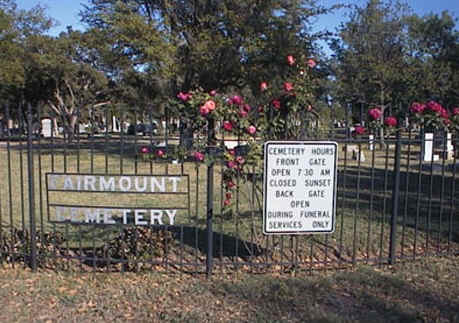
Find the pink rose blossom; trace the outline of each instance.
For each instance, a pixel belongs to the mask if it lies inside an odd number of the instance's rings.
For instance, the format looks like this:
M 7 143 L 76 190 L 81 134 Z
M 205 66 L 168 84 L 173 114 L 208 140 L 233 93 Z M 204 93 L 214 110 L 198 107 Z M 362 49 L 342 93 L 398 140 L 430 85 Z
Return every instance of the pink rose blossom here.
M 373 120 L 378 120 L 381 116 L 382 113 L 380 109 L 378 108 L 373 108 L 368 111 L 369 115 L 371 116 Z
M 224 205 L 227 206 L 229 206 L 231 203 L 231 201 L 227 199 L 224 200 Z
M 177 99 L 178 98 L 181 100 L 185 102 L 191 99 L 192 96 L 191 93 L 185 93 L 181 92 L 177 95 Z
M 233 126 L 232 122 L 228 121 L 224 121 L 223 124 L 223 128 L 227 131 L 232 131 L 233 127 Z
M 428 109 L 436 113 L 441 113 L 441 111 L 443 107 L 438 103 L 434 101 L 429 101 L 426 106 L 427 106 Z
M 440 111 L 440 117 L 444 119 L 448 119 L 449 117 L 449 113 L 446 109 L 442 107 L 442 109 Z
M 395 127 L 397 124 L 397 120 L 396 118 L 392 116 L 389 116 L 385 118 L 384 123 L 386 125 L 390 127 Z
M 452 113 L 454 116 L 459 115 L 459 107 L 455 107 L 454 109 L 453 107 L 453 112 Z
M 212 90 L 209 92 L 210 96 L 214 97 L 212 96 L 214 96 L 218 93 L 217 92 L 216 90 Z
M 288 55 L 287 58 L 287 64 L 291 66 L 295 64 L 295 59 L 292 55 Z
M 233 169 L 237 167 L 237 165 L 235 161 L 228 161 L 227 166 L 228 168 Z
M 231 156 L 235 156 L 235 152 L 236 154 L 235 149 L 229 149 L 228 152 Z
M 156 155 L 159 157 L 163 157 L 164 155 L 164 151 L 160 149 L 161 150 L 157 150 Z
M 149 148 L 144 146 L 143 148 L 142 146 L 140 150 L 142 154 L 145 154 L 149 152 Z
M 243 103 L 242 97 L 238 96 L 240 95 L 236 95 L 231 98 L 232 105 L 233 104 L 241 106 Z
M 242 107 L 239 111 L 239 116 L 242 117 L 247 117 L 248 114 L 247 111 L 243 108 Z
M 236 158 L 236 162 L 242 165 L 243 164 L 245 163 L 245 159 L 241 156 L 237 156 Z
M 207 106 L 204 105 L 200 107 L 200 113 L 202 116 L 206 116 L 210 112 Z
M 413 114 L 416 114 L 421 113 L 425 110 L 426 106 L 423 104 L 416 102 L 415 102 L 411 105 L 410 110 Z
M 264 107 L 263 106 L 259 106 L 258 108 L 258 112 L 260 113 L 264 112 Z
M 315 60 L 311 59 L 308 59 L 307 64 L 310 68 L 314 68 L 317 64 L 316 64 Z
M 285 91 L 289 92 L 293 90 L 293 84 L 289 82 L 285 82 L 283 86 Z
M 267 82 L 261 82 L 260 85 L 260 91 L 262 91 L 262 92 L 266 90 L 267 90 L 268 86 Z
M 251 107 L 249 104 L 244 104 L 243 109 L 248 112 L 250 112 L 252 108 Z
M 230 181 L 229 180 L 226 184 L 229 189 L 230 187 L 230 189 L 234 187 L 235 186 L 234 182 Z
M 247 132 L 252 135 L 253 135 L 255 134 L 257 130 L 255 126 L 252 125 L 247 128 Z
M 198 161 L 203 161 L 204 159 L 204 154 L 200 152 L 195 152 L 194 154 L 194 158 Z
M 280 109 L 281 107 L 281 102 L 279 100 L 275 99 L 272 101 L 272 103 L 273 105 L 276 110 Z
M 449 119 L 443 119 L 443 122 L 445 126 L 449 126 L 451 122 Z
M 211 111 L 215 110 L 216 106 L 215 102 L 213 100 L 209 100 L 205 102 L 204 106 L 206 106 L 207 107 L 209 111 Z

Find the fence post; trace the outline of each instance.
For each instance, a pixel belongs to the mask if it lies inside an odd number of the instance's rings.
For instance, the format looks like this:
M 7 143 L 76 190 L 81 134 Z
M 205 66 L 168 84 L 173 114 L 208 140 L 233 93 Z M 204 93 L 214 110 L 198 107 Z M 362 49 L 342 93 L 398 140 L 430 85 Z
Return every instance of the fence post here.
M 206 218 L 207 236 L 207 244 L 206 267 L 206 272 L 209 277 L 212 274 L 213 262 L 213 208 L 214 170 L 214 163 L 213 161 L 207 165 L 207 214 Z M 210 155 L 217 152 L 211 149 L 214 144 L 214 120 L 209 118 L 208 125 L 207 151 L 208 155 Z
M 30 236 L 30 266 L 33 271 L 36 271 L 37 267 L 36 237 L 35 211 L 34 176 L 33 149 L 33 134 L 32 113 L 32 109 L 30 104 L 28 104 L 27 115 L 28 129 L 27 136 L 28 142 L 27 147 L 28 169 L 28 179 L 29 201 L 29 214 Z
M 398 123 L 398 128 L 396 134 L 396 144 L 394 166 L 393 173 L 394 171 L 393 177 L 392 200 L 392 210 L 391 221 L 390 238 L 389 261 L 390 264 L 394 264 L 396 260 L 396 248 L 397 226 L 397 221 L 399 209 L 400 182 L 400 170 L 401 148 L 401 131 Z

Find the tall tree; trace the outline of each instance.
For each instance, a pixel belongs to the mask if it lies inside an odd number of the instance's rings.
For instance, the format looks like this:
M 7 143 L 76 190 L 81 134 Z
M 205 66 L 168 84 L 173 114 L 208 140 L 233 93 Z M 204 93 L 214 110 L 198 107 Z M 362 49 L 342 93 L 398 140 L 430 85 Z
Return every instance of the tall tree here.
M 384 111 L 388 107 L 394 104 L 403 97 L 406 85 L 405 77 L 408 66 L 405 56 L 406 46 L 406 17 L 408 8 L 398 2 L 375 0 L 369 0 L 365 7 L 356 7 L 351 14 L 349 21 L 341 25 L 339 32 L 340 39 L 332 44 L 336 53 L 335 62 L 338 87 L 338 94 L 343 102 L 364 104 L 368 107 L 378 106 Z
M 414 100 L 421 101 L 433 99 L 437 100 L 450 107 L 459 103 L 459 90 L 457 86 L 459 79 L 459 33 L 456 29 L 456 22 L 452 15 L 445 11 L 441 15 L 431 14 L 421 17 L 415 14 L 409 18 L 409 30 L 410 60 L 412 64 L 416 66 L 415 72 L 416 76 L 411 92 Z
M 50 113 L 60 119 L 67 134 L 71 139 L 74 133 L 79 114 L 88 109 L 108 104 L 107 91 L 107 80 L 104 74 L 96 69 L 91 58 L 91 47 L 85 33 L 71 30 L 61 33 L 58 38 L 42 35 L 30 36 L 26 43 L 27 55 L 26 74 L 24 96 L 29 102 L 42 103 L 49 107 Z
M 268 81 L 281 73 L 287 54 L 293 54 L 309 56 L 314 54 L 313 39 L 309 30 L 311 19 L 315 16 L 326 11 L 312 0 L 269 1 L 199 0 L 191 1 L 135 0 L 122 1 L 108 0 L 92 0 L 82 13 L 83 20 L 91 26 L 99 28 L 111 36 L 109 39 L 116 39 L 112 46 L 115 54 L 129 56 L 136 67 L 134 71 L 147 72 L 163 79 L 169 95 L 188 90 L 199 86 L 207 90 L 221 90 L 250 88 L 256 92 L 260 81 Z

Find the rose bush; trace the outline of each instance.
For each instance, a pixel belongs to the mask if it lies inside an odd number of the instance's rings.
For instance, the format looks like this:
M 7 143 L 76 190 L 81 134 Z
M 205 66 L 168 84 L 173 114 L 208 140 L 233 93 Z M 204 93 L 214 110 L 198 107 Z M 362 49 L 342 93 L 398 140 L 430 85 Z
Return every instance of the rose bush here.
M 169 103 L 172 109 L 193 135 L 193 142 L 190 156 L 197 164 L 219 162 L 224 166 L 223 175 L 225 194 L 225 198 L 223 202 L 224 210 L 231 208 L 232 192 L 235 188 L 236 177 L 244 179 L 247 167 L 260 166 L 262 159 L 262 147 L 261 142 L 268 139 L 297 139 L 301 129 L 306 127 L 308 122 L 317 116 L 314 107 L 313 89 L 315 85 L 314 68 L 318 65 L 314 59 L 303 57 L 297 58 L 290 54 L 286 58 L 286 65 L 287 71 L 284 76 L 271 84 L 263 80 L 259 85 L 259 96 L 255 99 L 247 99 L 238 93 L 222 94 L 215 90 L 205 91 L 200 88 L 186 92 L 181 92 Z M 208 128 L 213 126 L 223 129 L 220 139 L 216 139 L 209 145 L 220 146 L 221 154 L 206 154 L 208 144 Z M 245 145 L 244 153 L 226 148 L 223 141 L 228 138 L 240 140 Z

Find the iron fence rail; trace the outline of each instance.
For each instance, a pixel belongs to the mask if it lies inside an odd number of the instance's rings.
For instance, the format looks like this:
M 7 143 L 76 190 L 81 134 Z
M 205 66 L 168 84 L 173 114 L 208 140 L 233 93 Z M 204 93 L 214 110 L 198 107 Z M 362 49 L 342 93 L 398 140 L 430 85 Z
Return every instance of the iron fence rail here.
M 0 260 L 14 262 L 23 261 L 35 268 L 42 266 L 88 270 L 157 270 L 210 273 L 214 270 L 282 271 L 339 268 L 361 263 L 376 264 L 392 263 L 400 259 L 414 259 L 428 255 L 459 254 L 458 180 L 457 137 L 452 142 L 456 153 L 449 160 L 444 139 L 434 146 L 436 157 L 426 162 L 421 158 L 423 140 L 418 132 L 408 129 L 382 141 L 369 142 L 368 137 L 354 138 L 344 129 L 317 129 L 311 141 L 333 140 L 339 144 L 336 228 L 332 234 L 291 236 L 264 236 L 261 227 L 263 170 L 254 166 L 236 178 L 236 188 L 233 192 L 234 203 L 230 212 L 223 213 L 225 194 L 222 163 L 200 164 L 191 161 L 157 160 L 145 157 L 140 148 L 147 147 L 153 151 L 158 147 L 167 151 L 180 144 L 180 135 L 169 120 L 155 132 L 142 133 L 122 128 L 118 132 L 107 124 L 115 116 L 122 125 L 129 119 L 135 126 L 141 117 L 138 112 L 117 114 L 107 109 L 99 116 L 106 126 L 98 130 L 92 126 L 85 133 L 77 122 L 75 133 L 56 134 L 54 123 L 46 137 L 35 131 L 34 123 L 41 121 L 42 112 L 29 106 L 26 111 L 16 111 L 16 130 L 3 128 L 0 146 Z M 49 220 L 49 192 L 46 179 L 47 173 L 121 175 L 152 175 L 189 176 L 186 199 L 154 196 L 167 208 L 185 209 L 173 223 L 140 226 L 118 223 L 55 223 Z M 62 200 L 55 203 L 84 206 L 101 204 L 116 208 L 128 202 L 135 208 L 149 208 L 154 197 L 140 194 L 129 195 L 129 201 L 118 196 L 100 198 L 75 192 L 57 198 Z M 209 131 L 209 141 L 216 139 L 222 146 L 226 142 L 236 146 L 244 144 L 237 138 L 227 138 L 217 130 L 215 134 Z M 152 128 L 154 123 L 151 114 L 140 120 Z M 1 111 L 5 121 L 11 118 L 9 108 Z M 97 121 L 93 114 L 90 119 L 92 125 Z

